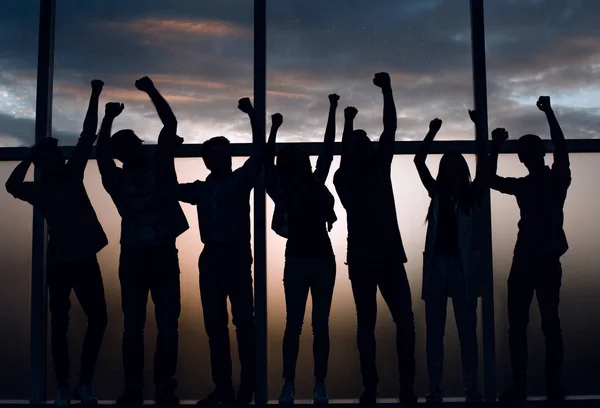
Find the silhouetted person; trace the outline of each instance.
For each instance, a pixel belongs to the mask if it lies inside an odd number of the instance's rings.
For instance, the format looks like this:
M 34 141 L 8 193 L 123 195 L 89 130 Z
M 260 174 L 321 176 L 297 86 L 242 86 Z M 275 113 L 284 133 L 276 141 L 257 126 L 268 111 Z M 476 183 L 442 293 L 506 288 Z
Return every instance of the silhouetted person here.
M 339 95 L 329 95 L 330 107 L 324 139 L 323 151 L 319 157 L 314 172 L 307 151 L 297 147 L 286 147 L 277 155 L 277 165 L 273 165 L 276 132 L 281 122 L 281 116 L 274 115 L 269 144 L 272 149 L 267 165 L 268 175 L 267 192 L 276 204 L 272 229 L 287 240 L 285 254 L 284 284 L 286 307 L 286 326 L 283 342 L 283 377 L 285 381 L 279 400 L 282 405 L 294 403 L 296 366 L 298 357 L 300 336 L 303 324 L 308 294 L 311 293 L 313 307 L 312 312 L 314 375 L 316 380 L 313 394 L 314 404 L 328 404 L 325 380 L 327 374 L 330 344 L 329 333 L 329 319 L 336 274 L 335 256 L 328 233 L 336 219 L 334 208 L 334 198 L 325 185 L 333 159 L 335 136 L 335 117 Z
M 122 308 L 124 316 L 123 357 L 125 380 L 125 392 L 116 402 L 121 406 L 139 405 L 143 404 L 144 344 L 144 332 L 148 294 L 152 295 L 158 332 L 154 362 L 155 399 L 158 404 L 172 405 L 180 402 L 174 393 L 177 384 L 174 378 L 176 372 L 178 352 L 178 320 L 180 313 L 180 273 L 176 238 L 190 227 L 177 200 L 169 192 L 177 186 L 177 177 L 174 164 L 174 151 L 184 140 L 176 135 L 177 121 L 168 104 L 147 76 L 135 82 L 137 89 L 148 94 L 155 106 L 163 125 L 158 140 L 158 145 L 154 155 L 146 155 L 141 141 L 132 130 L 120 130 L 110 137 L 113 120 L 124 110 L 124 104 L 108 103 L 101 127 L 97 149 L 98 164 L 104 187 L 111 197 L 121 217 L 121 251 L 119 265 L 119 276 L 121 287 Z M 124 163 L 122 169 L 116 166 L 113 157 Z
M 395 323 L 397 336 L 396 341 L 400 379 L 400 401 L 409 404 L 416 403 L 417 398 L 413 391 L 415 370 L 414 350 L 415 346 L 415 332 L 410 289 L 404 265 L 406 258 L 398 225 L 391 176 L 391 166 L 393 158 L 397 118 L 389 75 L 385 73 L 375 74 L 374 84 L 382 89 L 384 100 L 383 118 L 384 128 L 378 146 L 374 147 L 364 130 L 353 130 L 353 121 L 358 111 L 352 107 L 346 108 L 340 167 L 335 175 L 334 182 L 339 197 L 347 213 L 348 235 L 348 246 L 347 261 L 357 313 L 358 323 L 357 341 L 360 355 L 361 369 L 365 390 L 360 399 L 362 405 L 374 404 L 377 396 L 378 376 L 376 366 L 376 344 L 374 335 L 377 312 L 377 291 L 378 287 L 389 308 Z
M 57 139 L 48 137 L 37 142 L 30 152 L 30 156 L 16 167 L 6 184 L 7 191 L 15 197 L 28 202 L 38 209 L 47 222 L 49 239 L 47 254 L 47 281 L 49 293 L 49 307 L 51 315 L 51 348 L 58 388 L 55 402 L 58 407 L 70 406 L 71 396 L 69 385 L 70 366 L 67 335 L 69 322 L 70 294 L 74 291 L 88 320 L 81 356 L 81 368 L 79 382 L 74 396 L 85 404 L 94 404 L 98 402 L 94 395 L 91 383 L 107 322 L 106 306 L 102 275 L 97 260 L 97 253 L 109 243 L 88 197 L 84 184 L 84 174 L 96 137 L 99 97 L 103 87 L 103 81 L 95 80 L 91 82 L 92 92 L 82 132 L 72 157 L 67 162 L 57 144 Z M 24 182 L 27 172 L 32 162 L 40 173 L 40 181 Z
M 198 402 L 199 405 L 228 404 L 237 401 L 232 384 L 232 366 L 228 325 L 227 297 L 231 302 L 232 320 L 236 330 L 241 371 L 241 383 L 237 398 L 239 404 L 251 403 L 256 385 L 256 375 L 254 320 L 254 307 L 252 277 L 252 262 L 250 222 L 250 194 L 264 166 L 265 148 L 261 148 L 246 161 L 242 167 L 232 171 L 232 157 L 229 140 L 222 135 L 208 140 L 202 146 L 203 161 L 210 172 L 206 180 L 179 185 L 178 200 L 197 206 L 199 229 L 204 247 L 199 259 L 200 291 L 205 328 L 209 341 L 212 374 L 215 390 L 204 399 Z M 249 115 L 253 136 L 258 132 L 258 117 L 249 99 L 244 98 L 239 101 L 238 109 Z
M 436 179 L 433 178 L 426 164 L 426 158 L 431 145 L 442 124 L 441 120 L 436 118 L 429 124 L 429 130 L 414 159 L 419 176 L 431 199 L 427 217 L 428 222 L 424 255 L 422 298 L 425 302 L 427 335 L 426 339 L 427 361 L 430 387 L 427 402 L 442 403 L 442 384 L 444 349 L 444 338 L 448 297 L 452 300 L 461 348 L 462 369 L 466 398 L 470 402 L 483 400 L 477 386 L 478 353 L 477 336 L 477 299 L 480 295 L 479 254 L 475 232 L 474 215 L 487 187 L 486 161 L 487 151 L 484 144 L 478 155 L 475 181 L 471 182 L 471 175 L 465 158 L 459 152 L 447 152 L 442 157 Z M 476 112 L 469 111 L 472 120 L 477 127 Z
M 520 210 L 519 230 L 511 269 L 508 281 L 508 300 L 509 340 L 513 378 L 512 387 L 500 397 L 502 401 L 526 400 L 527 364 L 527 330 L 530 306 L 535 292 L 537 298 L 546 346 L 546 379 L 548 399 L 555 401 L 564 400 L 561 381 L 561 373 L 563 362 L 563 343 L 559 315 L 559 295 L 562 277 L 560 258 L 569 248 L 563 226 L 564 217 L 563 208 L 571 178 L 569 157 L 564 136 L 551 106 L 549 96 L 541 96 L 536 105 L 547 117 L 555 150 L 552 168 L 545 165 L 545 151 L 543 143 L 539 136 L 528 134 L 519 139 L 517 145 L 519 159 L 528 169 L 529 175 L 522 178 L 504 178 L 496 175 L 498 155 L 502 144 L 508 136 L 506 132 L 496 135 L 490 158 L 492 169 L 491 188 L 516 197 Z

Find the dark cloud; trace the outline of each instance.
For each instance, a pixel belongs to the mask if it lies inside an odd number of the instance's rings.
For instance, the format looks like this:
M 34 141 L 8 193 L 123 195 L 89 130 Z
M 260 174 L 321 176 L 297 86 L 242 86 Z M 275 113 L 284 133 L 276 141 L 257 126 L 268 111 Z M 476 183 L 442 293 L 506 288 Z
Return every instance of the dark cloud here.
M 359 0 L 331 0 L 326 2 L 291 0 L 268 3 L 268 111 L 284 113 L 285 125 L 281 132 L 281 140 L 321 140 L 327 109 L 327 93 L 336 92 L 342 96 L 342 107 L 353 104 L 361 111 L 357 123 L 375 138 L 381 130 L 381 95 L 371 82 L 372 73 L 385 70 L 392 74 L 399 115 L 399 139 L 420 139 L 433 116 L 444 119 L 443 139 L 473 138 L 473 132 L 465 110 L 472 107 L 469 1 L 465 0 L 378 0 L 376 4 Z M 247 119 L 236 110 L 237 99 L 253 93 L 253 2 L 234 0 L 128 1 L 93 1 L 61 0 L 57 6 L 54 112 L 53 123 L 58 132 L 77 135 L 85 114 L 90 80 L 98 76 L 107 82 L 103 99 L 124 101 L 127 110 L 114 126 L 132 128 L 148 141 L 155 141 L 160 126 L 151 103 L 132 86 L 135 78 L 150 74 L 172 105 L 180 121 L 180 132 L 188 142 L 199 142 L 217 134 L 245 143 L 251 139 Z M 597 44 L 600 3 L 592 0 L 487 0 L 485 4 L 490 127 L 498 124 L 509 127 L 512 135 L 532 131 L 546 135 L 546 125 L 533 105 L 540 94 L 551 94 L 568 137 L 597 137 L 600 88 L 595 84 L 600 68 L 600 48 Z M 35 104 L 35 76 L 38 6 L 37 0 L 12 1 L 0 18 L 0 97 L 0 112 L 14 118 L 32 118 Z M 2 130 L 6 144 L 31 141 L 16 121 L 7 121 Z M 341 134 L 341 111 L 337 118 Z

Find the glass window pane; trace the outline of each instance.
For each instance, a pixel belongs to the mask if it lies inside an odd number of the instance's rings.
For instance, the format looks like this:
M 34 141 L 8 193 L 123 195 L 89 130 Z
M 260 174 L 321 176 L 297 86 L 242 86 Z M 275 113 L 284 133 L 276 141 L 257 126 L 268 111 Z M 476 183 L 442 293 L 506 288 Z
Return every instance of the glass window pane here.
M 356 312 L 347 268 L 345 264 L 347 228 L 345 211 L 338 199 L 332 182 L 334 173 L 339 166 L 339 157 L 335 157 L 327 185 L 336 198 L 335 210 L 338 218 L 330 234 L 336 257 L 336 282 L 330 319 L 331 348 L 327 383 L 330 397 L 334 399 L 357 399 L 362 391 L 359 358 L 356 342 Z M 392 168 L 392 173 L 399 225 L 408 259 L 406 268 L 411 288 L 416 330 L 416 391 L 418 395 L 424 396 L 428 389 L 425 341 L 425 316 L 424 303 L 421 299 L 422 275 L 422 255 L 424 248 L 426 229 L 425 219 L 429 203 L 429 198 L 419 179 L 411 156 L 395 156 Z M 286 316 L 283 277 L 285 240 L 270 229 L 274 206 L 272 200 L 267 198 L 268 293 L 269 365 L 269 399 L 277 399 L 282 385 L 282 343 Z M 398 398 L 398 371 L 395 344 L 395 327 L 388 309 L 382 298 L 378 294 L 378 314 L 376 331 L 377 345 L 377 362 L 380 379 L 379 394 L 381 398 Z M 460 351 L 451 302 L 448 302 L 448 316 L 446 326 L 444 396 L 463 397 L 463 388 L 460 361 Z M 296 398 L 301 399 L 312 399 L 313 375 L 311 316 L 312 304 L 309 296 L 301 340 L 296 379 Z M 437 174 L 440 155 L 430 155 L 427 162 L 433 175 Z M 474 175 L 475 161 L 474 155 L 464 155 Z M 311 161 L 316 164 L 316 156 Z
M 514 136 L 530 133 L 537 134 L 544 138 L 549 138 L 549 131 L 544 115 L 536 108 L 535 104 L 539 95 L 550 95 L 567 138 L 599 138 L 600 86 L 597 81 L 600 55 L 596 46 L 598 37 L 598 15 L 600 3 L 592 1 L 572 1 L 564 2 L 496 0 L 485 0 L 485 13 L 487 58 L 488 103 L 491 128 L 504 126 Z
M 27 203 L 16 199 L 5 190 L 3 184 L 0 190 L 0 206 L 3 212 L 3 220 L 0 224 L 0 247 L 3 253 L 0 257 L 2 264 L 0 275 L 0 330 L 2 334 L 2 346 L 0 352 L 0 399 L 29 399 L 30 337 L 30 296 L 32 241 L 32 207 Z M 18 163 L 14 162 L 0 162 L 0 178 L 4 183 Z M 27 179 L 31 180 L 34 172 L 30 170 Z
M 382 71 L 390 72 L 398 111 L 398 140 L 419 140 L 427 130 L 429 121 L 436 116 L 445 120 L 445 126 L 438 139 L 473 139 L 472 125 L 468 119 L 467 109 L 473 106 L 469 4 L 467 0 L 443 1 L 406 0 L 400 1 L 378 1 L 376 7 L 369 1 L 330 0 L 326 2 L 313 0 L 300 2 L 280 1 L 268 2 L 267 15 L 267 104 L 269 113 L 281 112 L 286 119 L 281 134 L 281 141 L 320 141 L 324 130 L 328 104 L 327 94 L 339 92 L 341 109 L 351 104 L 359 110 L 355 126 L 365 129 L 372 138 L 378 137 L 382 130 L 382 94 L 372 83 L 373 74 Z M 338 122 L 341 127 L 343 116 L 338 114 Z
M 177 241 L 181 273 L 181 300 L 182 308 L 179 323 L 179 355 L 177 372 L 178 394 L 184 400 L 199 399 L 208 394 L 213 388 L 210 366 L 208 341 L 204 328 L 202 310 L 200 302 L 198 274 L 198 258 L 203 246 L 200 240 L 196 210 L 194 206 L 183 203 L 182 206 L 191 228 L 180 236 Z M 96 162 L 91 160 L 86 170 L 86 188 L 92 203 L 109 240 L 109 245 L 100 252 L 98 257 L 104 281 L 108 313 L 108 326 L 103 343 L 94 381 L 97 394 L 101 400 L 115 400 L 123 390 L 123 375 L 121 345 L 123 326 L 123 318 L 121 307 L 120 285 L 118 275 L 119 244 L 121 219 L 111 199 L 102 186 Z M 156 328 L 153 303 L 149 298 L 145 335 L 145 399 L 154 399 L 153 374 L 153 360 L 156 337 Z M 72 295 L 71 325 L 69 331 L 69 344 L 72 362 L 71 369 L 73 374 L 78 373 L 80 352 L 86 325 L 85 316 L 75 296 Z M 201 159 L 176 159 L 176 166 L 180 183 L 204 179 L 208 173 Z M 234 367 L 234 381 L 237 385 L 239 377 L 239 368 L 234 328 L 230 324 L 230 334 Z M 52 361 L 49 354 L 48 359 L 48 395 L 53 396 L 55 385 Z M 233 168 L 241 166 L 245 158 L 233 158 Z
M 221 0 L 165 2 L 88 0 L 57 0 L 57 6 L 53 125 L 63 145 L 73 145 L 81 130 L 90 90 L 89 82 L 95 78 L 105 80 L 105 86 L 100 106 L 109 101 L 125 102 L 125 112 L 116 120 L 114 129 L 131 128 L 147 143 L 155 143 L 162 125 L 149 98 L 134 87 L 135 80 L 146 75 L 150 76 L 171 105 L 178 119 L 178 131 L 188 143 L 197 143 L 216 135 L 224 135 L 237 142 L 249 142 L 247 118 L 237 110 L 237 99 L 253 95 L 253 2 L 238 0 Z
M 0 116 L 0 147 L 6 147 L 27 146 L 32 144 L 35 138 L 35 116 L 37 69 L 38 33 L 40 0 L 23 0 L 4 3 L 0 17 Z
M 600 341 L 600 330 L 596 323 L 600 318 L 600 301 L 597 294 L 600 288 L 597 279 L 600 260 L 597 244 L 600 240 L 600 225 L 595 217 L 600 189 L 590 176 L 596 174 L 595 170 L 600 170 L 600 154 L 571 154 L 572 185 L 569 189 L 564 211 L 565 217 L 564 226 L 570 249 L 561 259 L 563 273 L 560 308 L 561 321 L 564 340 L 565 355 L 563 376 L 565 392 L 572 395 L 597 395 L 600 391 L 596 377 L 597 368 L 600 363 L 600 355 L 596 349 Z M 511 378 L 508 342 L 507 294 L 507 281 L 512 260 L 512 254 L 518 230 L 519 210 L 514 197 L 492 192 L 493 251 L 494 263 L 495 307 L 498 383 L 501 391 L 508 386 Z M 545 395 L 544 370 L 545 349 L 538 308 L 535 299 L 532 306 L 528 332 L 529 346 L 529 391 L 531 395 Z M 526 175 L 527 171 L 515 155 L 501 155 L 498 170 L 499 175 L 518 177 Z M 553 160 L 548 156 L 547 164 L 551 164 Z

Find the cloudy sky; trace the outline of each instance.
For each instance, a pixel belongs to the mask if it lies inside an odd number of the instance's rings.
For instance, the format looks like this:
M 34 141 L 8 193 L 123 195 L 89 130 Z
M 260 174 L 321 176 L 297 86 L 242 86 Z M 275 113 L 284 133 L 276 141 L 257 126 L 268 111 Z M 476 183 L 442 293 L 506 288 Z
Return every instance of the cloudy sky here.
M 474 136 L 465 111 L 472 106 L 470 35 L 468 0 L 330 0 L 326 2 L 301 0 L 268 1 L 268 113 L 280 112 L 286 117 L 281 140 L 321 140 L 326 114 L 328 92 L 340 93 L 343 106 L 354 105 L 361 111 L 357 123 L 375 137 L 381 131 L 381 97 L 370 81 L 374 72 L 387 71 L 392 75 L 399 115 L 399 139 L 421 139 L 429 120 L 437 116 L 446 121 L 440 139 L 468 139 Z M 145 141 L 154 141 L 160 127 L 151 103 L 132 86 L 136 78 L 149 74 L 172 104 L 187 142 L 199 143 L 214 135 L 225 135 L 238 142 L 250 142 L 246 117 L 235 109 L 237 98 L 253 95 L 253 10 L 251 0 L 99 1 L 57 0 L 53 126 L 63 144 L 72 144 L 82 125 L 91 79 L 100 77 L 107 84 L 101 101 L 116 100 L 126 103 L 126 110 L 115 127 L 132 127 Z M 600 3 L 592 0 L 486 0 L 487 55 L 490 126 L 505 126 L 515 136 L 529 131 L 547 135 L 546 123 L 534 104 L 539 94 L 551 94 L 568 138 L 595 138 L 600 124 L 600 89 L 595 80 L 600 64 L 600 50 L 596 41 Z M 10 1 L 0 17 L 0 146 L 28 145 L 33 139 L 38 13 L 38 0 Z

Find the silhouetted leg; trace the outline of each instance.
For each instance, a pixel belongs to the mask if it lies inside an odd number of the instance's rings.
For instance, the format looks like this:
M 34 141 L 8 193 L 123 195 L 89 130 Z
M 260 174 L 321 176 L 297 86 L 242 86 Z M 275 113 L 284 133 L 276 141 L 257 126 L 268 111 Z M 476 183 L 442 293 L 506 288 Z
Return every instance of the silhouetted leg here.
M 102 342 L 107 324 L 107 314 L 105 296 L 102 275 L 96 257 L 94 257 L 87 261 L 79 263 L 79 271 L 74 283 L 74 291 L 78 299 L 87 318 L 87 327 L 84 339 L 81 356 L 81 365 L 80 384 L 91 384 Z
M 377 312 L 377 283 L 367 268 L 358 271 L 353 268 L 351 284 L 357 312 L 357 319 L 358 323 L 357 332 L 357 341 L 359 352 L 362 378 L 365 389 L 370 390 L 376 390 L 378 383 L 378 375 L 376 365 L 376 342 L 374 333 L 376 324 Z
M 461 352 L 462 371 L 465 389 L 477 390 L 477 385 L 478 352 L 477 335 L 477 297 L 472 297 L 468 298 L 463 294 L 455 294 L 452 299 L 456 323 L 459 337 Z
M 154 270 L 151 288 L 151 295 L 154 303 L 157 328 L 157 341 L 154 359 L 154 379 L 157 389 L 157 393 L 170 394 L 176 389 L 177 384 L 175 378 L 178 354 L 178 321 L 181 309 L 180 298 L 180 275 L 179 262 L 176 248 L 166 248 L 159 251 L 154 259 Z
M 561 381 L 561 374 L 563 362 L 563 343 L 559 313 L 559 300 L 562 276 L 562 269 L 560 261 L 557 257 L 550 257 L 540 262 L 539 278 L 536 287 L 536 295 L 540 311 L 542 330 L 545 337 L 546 349 L 546 373 L 547 383 L 550 390 L 554 387 L 560 387 Z
M 256 386 L 256 354 L 254 310 L 253 285 L 251 267 L 251 262 L 246 263 L 242 262 L 237 268 L 235 280 L 229 288 L 229 297 L 231 305 L 232 315 L 232 322 L 236 329 L 236 336 L 238 344 L 238 350 L 241 368 L 241 387 L 247 392 L 250 388 L 253 392 Z
M 150 255 L 150 251 L 129 251 L 125 249 L 121 253 L 119 269 L 119 275 L 121 286 L 122 309 L 124 317 L 123 354 L 123 360 L 126 389 L 136 392 L 144 387 L 143 373 L 144 369 L 144 332 L 146 317 L 146 311 L 149 289 L 148 278 L 145 274 L 148 263 L 145 258 Z
M 444 341 L 445 327 L 447 311 L 448 291 L 448 283 L 446 277 L 436 269 L 437 275 L 433 277 L 431 284 L 430 291 L 425 302 L 426 326 L 426 341 L 427 363 L 429 378 L 430 391 L 435 392 L 441 390 L 442 379 L 443 375 Z
M 286 324 L 283 342 L 283 378 L 286 380 L 294 380 L 296 371 L 297 360 L 299 351 L 299 341 L 302 329 L 309 289 L 310 280 L 308 278 L 311 271 L 306 269 L 311 266 L 297 259 L 289 258 L 286 260 L 284 274 L 284 286 L 286 309 Z
M 223 269 L 212 256 L 203 252 L 200 258 L 199 266 L 200 268 L 200 292 L 204 318 L 204 323 L 209 342 L 212 376 L 216 387 L 222 389 L 228 389 L 232 387 L 232 367 L 228 326 L 227 294 L 221 284 L 219 274 L 225 274 L 231 272 Z
M 392 263 L 384 272 L 379 282 L 379 289 L 392 315 L 396 328 L 396 345 L 398 357 L 399 371 L 401 393 L 412 397 L 414 384 L 415 372 L 415 335 L 414 316 L 412 310 L 412 304 L 410 288 L 405 269 L 403 263 Z
M 330 346 L 329 327 L 329 320 L 336 275 L 336 268 L 335 259 L 324 259 L 318 261 L 318 265 L 313 272 L 313 278 L 311 288 L 310 287 L 313 307 L 312 313 L 313 343 L 314 371 L 314 375 L 317 382 L 323 382 L 327 375 Z
M 509 331 L 509 342 L 511 357 L 511 363 L 513 374 L 513 383 L 515 387 L 524 389 L 527 381 L 527 365 L 528 361 L 527 338 L 527 328 L 529 321 L 529 311 L 534 292 L 534 288 L 532 274 L 528 260 L 526 258 L 514 257 L 512 266 L 508 281 L 508 309 Z
M 70 304 L 70 295 L 72 287 L 71 278 L 71 272 L 68 265 L 64 264 L 54 264 L 48 263 L 48 272 L 49 308 L 51 315 L 51 346 L 56 378 L 59 386 L 64 386 L 68 385 L 70 365 L 68 349 L 68 333 Z

